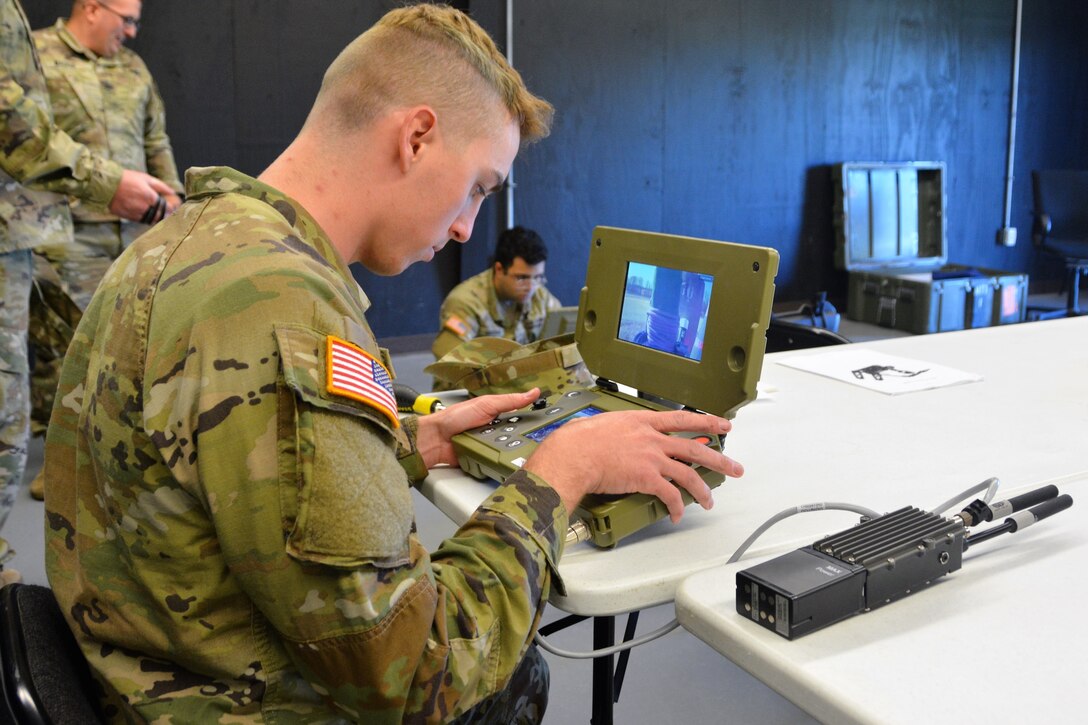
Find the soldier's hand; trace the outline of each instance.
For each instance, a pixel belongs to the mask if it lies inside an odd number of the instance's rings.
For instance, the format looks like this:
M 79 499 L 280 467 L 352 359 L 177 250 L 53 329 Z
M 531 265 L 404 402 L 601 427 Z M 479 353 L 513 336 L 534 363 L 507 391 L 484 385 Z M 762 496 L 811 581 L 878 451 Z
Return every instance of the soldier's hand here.
M 705 510 L 714 506 L 710 489 L 689 463 L 695 463 L 731 477 L 743 476 L 743 466 L 700 442 L 668 433 L 682 431 L 711 434 L 725 433 L 731 429 L 730 421 L 715 416 L 683 411 L 626 411 L 600 414 L 570 421 L 551 434 L 533 453 L 523 468 L 541 477 L 557 490 L 570 513 L 586 493 L 620 494 L 639 492 L 656 496 L 665 503 L 674 522 L 680 520 L 685 506 L 677 486 L 686 489 Z
M 170 192 L 162 194 L 162 195 L 166 203 L 166 211 L 164 216 L 168 216 L 174 212 L 179 207 L 182 202 L 180 196 L 172 190 L 168 191 Z
M 174 194 L 173 190 L 162 181 L 146 173 L 126 168 L 122 173 L 122 177 L 114 196 L 109 205 L 109 211 L 113 214 L 132 221 L 140 221 L 152 205 L 156 204 L 160 195 Z
M 455 404 L 435 413 L 420 417 L 416 443 L 427 467 L 442 463 L 457 464 L 451 441 L 452 436 L 469 429 L 481 426 L 493 420 L 497 415 L 525 407 L 540 397 L 539 389 L 535 388 L 524 393 L 481 396 Z

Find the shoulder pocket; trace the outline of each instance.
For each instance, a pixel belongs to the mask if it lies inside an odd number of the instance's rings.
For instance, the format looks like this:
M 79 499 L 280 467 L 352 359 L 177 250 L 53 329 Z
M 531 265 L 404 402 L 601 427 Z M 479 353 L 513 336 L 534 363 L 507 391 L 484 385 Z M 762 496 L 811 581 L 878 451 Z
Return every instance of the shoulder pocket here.
M 294 497 L 295 520 L 288 533 L 287 550 L 292 557 L 336 567 L 352 568 L 367 564 L 383 567 L 403 565 L 409 561 L 409 538 L 414 520 L 408 480 L 395 455 L 394 424 L 382 410 L 368 402 L 329 391 L 327 356 L 328 336 L 303 326 L 288 326 L 275 328 L 284 381 L 295 397 L 294 415 L 281 415 L 280 426 L 294 430 L 280 430 L 280 440 L 293 441 L 297 474 L 294 481 L 286 480 L 281 495 Z
M 335 335 L 325 334 L 304 326 L 280 326 L 275 329 L 285 381 L 299 396 L 320 407 L 339 412 L 364 415 L 391 433 L 399 426 L 391 375 L 378 356 L 366 351 L 361 345 Z

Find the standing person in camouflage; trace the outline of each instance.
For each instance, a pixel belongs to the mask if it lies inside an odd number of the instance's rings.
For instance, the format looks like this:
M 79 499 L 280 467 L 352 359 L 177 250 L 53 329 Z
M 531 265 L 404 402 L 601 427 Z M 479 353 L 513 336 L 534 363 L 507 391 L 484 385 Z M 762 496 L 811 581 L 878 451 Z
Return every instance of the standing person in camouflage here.
M 523 344 L 537 341 L 548 310 L 560 308 L 561 302 L 544 287 L 547 249 L 539 234 L 532 230 L 517 226 L 500 233 L 497 243 L 492 266 L 457 285 L 447 296 L 440 309 L 440 330 L 431 348 L 436 360 L 465 341 L 482 336 L 502 337 Z
M 35 31 L 33 36 L 46 78 L 56 124 L 79 143 L 126 168 L 148 172 L 174 190 L 165 197 L 168 211 L 177 207 L 182 189 L 166 129 L 163 101 L 146 66 L 137 54 L 122 44 L 137 33 L 142 7 L 141 0 L 74 0 L 68 20 L 58 19 L 53 27 Z M 37 290 L 32 299 L 30 338 L 36 356 L 31 382 L 31 424 L 33 435 L 43 434 L 52 408 L 61 359 L 82 313 L 110 264 L 149 225 L 130 221 L 84 204 L 76 197 L 69 200 L 74 224 L 74 240 L 40 245 L 34 249 Z M 31 494 L 40 499 L 42 482 L 40 474 L 31 485 Z
M 345 49 L 330 67 L 300 134 L 258 179 L 224 168 L 190 169 L 180 211 L 133 243 L 111 269 L 88 307 L 67 353 L 46 444 L 47 569 L 51 585 L 98 680 L 105 684 L 104 707 L 110 720 L 192 722 L 539 722 L 546 702 L 547 667 L 530 643 L 556 575 L 569 513 L 585 493 L 642 490 L 663 497 L 676 520 L 684 508 L 676 482 L 709 508 L 710 492 L 684 459 L 733 475 L 741 469 L 727 458 L 671 431 L 723 432 L 731 426 L 724 419 L 687 412 L 602 414 L 558 430 L 437 550 L 428 554 L 416 534 L 409 487 L 435 465 L 456 463 L 451 436 L 532 401 L 539 392 L 479 397 L 427 416 L 398 419 L 387 360 L 364 319 L 369 302 L 346 266 L 357 261 L 376 274 L 396 275 L 415 261 L 427 261 L 450 240 L 466 242 L 484 197 L 501 187 L 520 145 L 546 135 L 552 107 L 532 95 L 486 34 L 463 13 L 444 6 L 420 5 L 393 10 Z
M 54 126 L 46 84 L 23 10 L 16 0 L 0 0 L 0 527 L 7 517 L 24 473 L 28 435 L 29 385 L 27 353 L 28 303 L 32 282 L 31 249 L 43 243 L 71 240 L 72 227 L 65 193 L 77 196 L 89 204 L 109 208 L 112 214 L 139 220 L 169 187 L 145 173 L 123 169 L 117 163 L 97 156 Z M 0 568 L 9 552 L 6 543 L 0 539 Z

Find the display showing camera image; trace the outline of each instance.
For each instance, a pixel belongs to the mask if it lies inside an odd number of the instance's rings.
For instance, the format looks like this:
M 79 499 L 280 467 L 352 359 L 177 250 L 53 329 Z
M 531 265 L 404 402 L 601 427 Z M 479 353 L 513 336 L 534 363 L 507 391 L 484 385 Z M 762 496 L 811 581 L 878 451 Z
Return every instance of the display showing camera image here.
M 701 361 L 713 280 L 711 275 L 691 272 L 636 262 L 628 262 L 627 272 L 617 337 L 621 340 L 697 361 Z

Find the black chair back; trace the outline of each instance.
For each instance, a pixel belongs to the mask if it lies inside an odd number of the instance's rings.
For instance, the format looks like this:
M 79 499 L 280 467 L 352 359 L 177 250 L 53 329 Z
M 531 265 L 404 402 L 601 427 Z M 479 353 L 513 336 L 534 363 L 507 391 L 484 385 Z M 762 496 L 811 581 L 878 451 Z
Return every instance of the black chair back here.
M 837 333 L 820 327 L 810 326 L 784 320 L 772 318 L 767 329 L 766 353 L 770 353 L 791 350 L 834 345 L 850 343 L 848 339 Z
M 94 725 L 103 721 L 98 712 L 96 690 L 87 662 L 68 626 L 51 590 L 44 586 L 16 583 L 0 588 L 0 678 L 3 692 L 4 710 L 0 710 L 0 721 L 6 715 L 12 722 L 31 725 Z
M 1035 320 L 1082 314 L 1079 304 L 1079 288 L 1082 277 L 1088 276 L 1088 170 L 1037 170 L 1032 172 L 1034 209 L 1033 242 L 1043 251 L 1062 259 L 1065 266 L 1063 285 L 1067 296 L 1065 309 L 1055 309 L 1028 306 L 1028 319 Z
M 1034 211 L 1036 216 L 1035 241 L 1051 252 L 1067 258 L 1088 259 L 1088 170 L 1038 170 L 1032 172 Z

